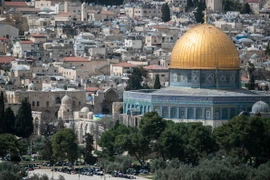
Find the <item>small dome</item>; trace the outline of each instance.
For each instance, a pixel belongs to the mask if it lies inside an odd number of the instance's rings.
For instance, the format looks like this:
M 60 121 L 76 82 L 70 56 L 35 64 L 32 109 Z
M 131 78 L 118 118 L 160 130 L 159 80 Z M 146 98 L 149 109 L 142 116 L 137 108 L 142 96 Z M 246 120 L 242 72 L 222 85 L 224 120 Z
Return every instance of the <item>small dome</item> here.
M 252 107 L 252 113 L 268 113 L 270 112 L 270 108 L 269 108 L 268 104 L 262 101 L 259 101 L 255 103 Z
M 89 108 L 88 107 L 84 107 L 79 111 L 85 113 L 90 112 Z
M 88 120 L 89 119 L 93 119 L 93 114 L 94 116 L 93 112 L 89 112 L 87 115 Z
M 71 104 L 72 102 L 70 97 L 66 95 L 62 98 L 62 101 L 61 99 L 62 104 Z
M 260 57 L 255 53 L 249 58 L 254 59 L 258 59 Z
M 28 86 L 28 90 L 35 90 L 35 86 L 34 83 L 30 83 Z

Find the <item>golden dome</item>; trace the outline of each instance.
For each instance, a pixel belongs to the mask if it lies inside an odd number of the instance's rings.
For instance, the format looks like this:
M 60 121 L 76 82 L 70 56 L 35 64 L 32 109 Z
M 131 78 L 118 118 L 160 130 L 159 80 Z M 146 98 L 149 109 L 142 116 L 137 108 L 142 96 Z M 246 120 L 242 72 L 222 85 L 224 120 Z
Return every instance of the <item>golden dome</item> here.
M 209 24 L 202 24 L 193 28 L 185 33 L 176 43 L 172 51 L 171 55 L 170 68 L 181 69 L 235 69 L 239 69 L 239 57 L 238 52 L 234 44 L 230 38 L 224 33 L 220 30 L 214 26 Z

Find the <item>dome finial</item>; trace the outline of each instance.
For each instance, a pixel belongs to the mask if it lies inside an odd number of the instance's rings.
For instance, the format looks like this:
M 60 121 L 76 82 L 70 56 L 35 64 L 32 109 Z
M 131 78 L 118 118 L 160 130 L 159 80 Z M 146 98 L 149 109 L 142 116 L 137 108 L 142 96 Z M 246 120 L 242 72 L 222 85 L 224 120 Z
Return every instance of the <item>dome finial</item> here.
M 204 22 L 206 25 L 207 21 L 207 8 L 205 9 L 204 18 Z

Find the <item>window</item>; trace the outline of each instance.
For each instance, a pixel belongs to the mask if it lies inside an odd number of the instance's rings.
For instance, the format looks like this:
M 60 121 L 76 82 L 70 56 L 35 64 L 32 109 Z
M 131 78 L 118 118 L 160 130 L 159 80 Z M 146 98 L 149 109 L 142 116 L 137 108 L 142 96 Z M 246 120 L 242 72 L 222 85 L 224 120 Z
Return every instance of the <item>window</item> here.
M 168 107 L 163 107 L 162 110 L 162 115 L 164 118 L 168 118 Z
M 194 117 L 194 115 L 193 108 L 189 108 L 188 111 L 188 119 L 193 119 Z
M 202 110 L 203 109 L 199 108 L 197 110 L 197 119 L 202 119 Z
M 185 110 L 186 109 L 182 108 L 180 109 L 179 110 L 179 118 L 184 119 L 185 117 Z
M 49 107 L 49 101 L 46 101 L 46 107 Z
M 33 100 L 32 104 L 33 108 L 35 106 L 35 102 Z
M 171 118 L 177 118 L 177 111 L 176 107 L 171 107 Z
M 222 111 L 222 119 L 227 119 L 227 113 L 228 115 L 227 111 L 227 108 L 223 108 Z
M 208 119 L 212 118 L 211 117 L 210 111 L 211 113 L 210 109 L 206 109 L 206 118 Z
M 39 107 L 39 101 L 37 101 L 37 107 Z

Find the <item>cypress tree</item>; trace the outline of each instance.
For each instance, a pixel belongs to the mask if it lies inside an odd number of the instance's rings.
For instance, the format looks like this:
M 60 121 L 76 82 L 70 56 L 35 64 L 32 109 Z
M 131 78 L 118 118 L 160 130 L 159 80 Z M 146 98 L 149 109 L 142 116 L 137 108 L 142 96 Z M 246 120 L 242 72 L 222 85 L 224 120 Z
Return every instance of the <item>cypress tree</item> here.
M 203 2 L 198 2 L 197 10 L 194 15 L 195 15 L 196 22 L 199 23 L 204 23 L 204 17 L 203 19 L 204 15 L 203 11 L 205 8 L 205 3 Z
M 4 98 L 4 94 L 5 93 L 1 92 L 0 97 L 0 132 L 1 134 L 6 133 L 6 127 L 5 112 L 5 105 Z
M 159 74 L 156 74 L 155 77 L 154 89 L 160 89 L 161 87 L 160 83 Z
M 31 106 L 28 102 L 27 98 L 26 98 L 22 100 L 21 105 L 16 116 L 15 125 L 15 134 L 20 137 L 24 138 L 28 138 L 33 132 L 33 122 L 31 110 Z
M 161 10 L 162 12 L 162 17 L 161 17 L 163 21 L 163 22 L 167 22 L 171 20 L 170 13 L 170 9 L 167 3 L 165 5 L 164 3 Z
M 94 150 L 93 145 L 94 139 L 93 141 L 93 136 L 91 134 L 87 134 L 86 137 L 86 141 L 85 156 L 85 162 L 88 164 L 94 164 L 96 162 L 96 158 L 93 156 L 92 151 Z
M 5 112 L 6 125 L 7 129 L 6 128 L 7 132 L 7 133 L 14 134 L 15 134 L 14 129 L 15 120 L 15 116 L 11 108 L 9 107 L 8 107 Z

